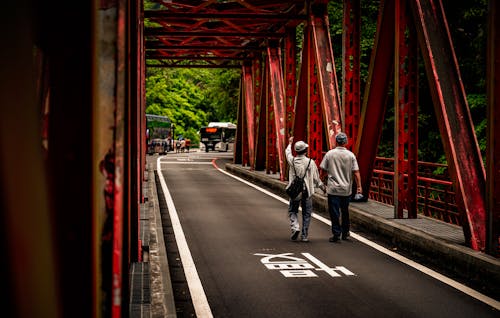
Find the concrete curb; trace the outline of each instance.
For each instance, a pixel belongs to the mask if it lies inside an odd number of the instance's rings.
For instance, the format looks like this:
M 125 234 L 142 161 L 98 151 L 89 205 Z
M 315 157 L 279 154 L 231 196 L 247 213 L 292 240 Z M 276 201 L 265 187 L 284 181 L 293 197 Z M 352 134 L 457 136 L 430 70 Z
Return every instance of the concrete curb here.
M 150 201 L 152 205 L 151 220 L 151 227 L 150 225 L 151 235 L 150 258 L 152 271 L 151 294 L 152 298 L 151 309 L 151 313 L 152 317 L 162 317 L 173 318 L 177 317 L 174 296 L 167 257 L 162 224 L 154 171 L 154 164 L 148 164 L 147 170 L 149 186 L 151 192 Z
M 351 222 L 370 232 L 377 234 L 389 240 L 399 248 L 413 255 L 425 259 L 432 264 L 449 271 L 467 280 L 472 280 L 489 287 L 493 291 L 498 291 L 500 284 L 500 260 L 488 255 L 444 239 L 435 237 L 427 233 L 366 212 L 362 210 L 363 203 L 352 203 L 350 207 Z M 226 164 L 226 170 L 231 173 L 264 187 L 278 195 L 286 198 L 285 187 L 286 183 L 271 177 L 234 164 Z M 328 218 L 326 196 L 314 194 L 313 207 L 315 212 Z

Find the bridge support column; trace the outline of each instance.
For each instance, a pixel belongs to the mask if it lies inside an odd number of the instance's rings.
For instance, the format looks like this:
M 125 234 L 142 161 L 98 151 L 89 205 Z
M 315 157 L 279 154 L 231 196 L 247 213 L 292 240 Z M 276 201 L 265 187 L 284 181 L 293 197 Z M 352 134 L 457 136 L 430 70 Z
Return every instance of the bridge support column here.
M 489 1 L 489 26 L 487 83 L 488 99 L 488 117 L 487 156 L 486 160 L 487 168 L 487 185 L 486 189 L 488 217 L 486 249 L 489 254 L 500 257 L 500 156 L 500 130 L 498 126 L 500 125 L 500 98 L 498 94 L 500 90 L 500 4 L 494 0 Z
M 246 138 L 242 138 L 246 141 L 243 148 L 245 153 L 242 164 L 248 163 L 248 164 L 252 169 L 254 167 L 255 151 L 255 142 L 254 138 L 255 134 L 255 128 L 254 107 L 255 103 L 254 96 L 255 98 L 254 89 L 254 82 L 252 74 L 252 66 L 251 62 L 244 64 L 242 73 L 243 79 L 243 105 L 244 111 L 242 111 L 243 117 L 243 131 L 246 132 Z
M 418 107 L 418 80 L 417 59 L 418 51 L 415 27 L 411 20 L 411 16 L 406 5 L 407 0 L 395 0 L 395 50 L 394 99 L 395 110 L 394 145 L 394 214 L 394 218 L 403 218 L 403 209 L 407 209 L 409 218 L 417 218 L 417 195 L 418 155 L 417 151 L 418 143 L 417 111 Z
M 343 21 L 343 65 L 342 69 L 343 73 L 342 108 L 344 115 L 344 130 L 349 137 L 348 149 L 352 149 L 356 141 L 359 127 L 360 115 L 360 23 L 361 16 L 360 7 L 360 0 L 344 0 L 343 5 L 344 16 Z
M 273 159 L 277 161 L 277 165 L 279 168 L 280 178 L 283 182 L 285 173 L 285 152 L 284 148 L 285 142 L 285 122 L 284 120 L 285 110 L 284 87 L 283 74 L 281 66 L 281 51 L 277 42 L 271 42 L 267 49 L 267 55 L 269 66 L 269 79 L 272 107 L 272 111 L 268 112 L 269 127 L 268 136 L 271 148 L 274 144 L 274 150 L 276 154 Z M 268 169 L 273 166 L 272 164 L 268 165 Z
M 457 201 L 461 207 L 464 215 L 463 227 L 465 236 L 470 246 L 476 250 L 484 250 L 486 237 L 486 203 L 484 191 L 486 187 L 485 171 L 465 93 L 456 57 L 452 43 L 441 0 L 419 0 L 410 2 L 416 25 L 419 43 L 424 60 L 430 88 L 449 167 L 457 196 Z
M 371 177 L 381 135 L 388 97 L 387 93 L 390 85 L 393 67 L 394 45 L 394 16 L 394 0 L 381 0 L 377 24 L 377 30 L 375 38 L 369 67 L 368 78 L 365 89 L 362 107 L 358 136 L 354 148 L 354 152 L 357 156 L 362 182 L 364 196 L 368 197 L 369 193 Z
M 327 3 L 321 3 L 316 5 L 311 6 L 311 14 L 309 21 L 311 25 L 312 37 L 312 44 L 314 49 L 316 64 L 316 69 L 318 80 L 318 88 L 321 99 L 321 105 L 317 105 L 322 109 L 325 126 L 327 129 L 326 143 L 327 149 L 331 149 L 336 145 L 335 140 L 335 135 L 342 130 L 343 122 L 341 118 L 340 103 L 340 99 L 338 91 L 338 85 L 336 76 L 335 65 L 329 32 L 329 27 L 327 7 Z

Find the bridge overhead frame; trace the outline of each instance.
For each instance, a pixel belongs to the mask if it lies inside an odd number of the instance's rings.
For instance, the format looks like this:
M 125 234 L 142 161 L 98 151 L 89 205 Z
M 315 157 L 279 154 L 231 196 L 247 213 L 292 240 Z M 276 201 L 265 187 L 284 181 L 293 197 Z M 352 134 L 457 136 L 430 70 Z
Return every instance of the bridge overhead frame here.
M 418 83 L 416 66 L 419 46 L 424 62 L 447 159 L 462 215 L 464 232 L 471 247 L 477 250 L 498 251 L 498 235 L 489 221 L 498 219 L 498 212 L 487 211 L 486 192 L 486 172 L 483 165 L 444 11 L 440 0 L 380 0 L 379 20 L 367 85 L 361 102 L 359 75 L 360 0 L 344 0 L 344 22 L 342 68 L 343 80 L 341 101 L 328 28 L 327 1 L 270 1 L 263 3 L 256 1 L 218 3 L 213 1 L 158 1 L 162 9 L 146 11 L 145 17 L 160 25 L 145 30 L 146 59 L 161 67 L 176 67 L 187 64 L 198 67 L 240 67 L 242 71 L 242 95 L 240 101 L 238 122 L 244 125 L 241 143 L 235 161 L 271 173 L 279 173 L 282 180 L 286 179 L 286 164 L 284 160 L 284 149 L 288 136 L 292 135 L 309 143 L 311 156 L 319 163 L 324 153 L 335 146 L 334 134 L 344 129 L 351 138 L 349 147 L 358 155 L 363 185 L 367 197 L 388 101 L 390 85 L 394 85 L 394 103 L 396 112 L 395 139 L 395 218 L 401 218 L 405 209 L 411 219 L 417 217 Z M 291 35 L 299 24 L 303 26 L 301 64 L 294 68 L 290 62 L 297 47 Z M 192 62 L 205 61 L 201 65 Z
M 2 242 L 8 262 L 3 265 L 2 277 L 14 291 L 6 297 L 7 308 L 21 317 L 125 317 L 128 309 L 128 270 L 132 262 L 141 261 L 139 205 L 146 200 L 142 192 L 145 164 L 145 72 L 148 67 L 233 67 L 243 70 L 238 120 L 240 128 L 235 162 L 249 166 L 253 169 L 279 173 L 285 179 L 284 146 L 289 135 L 306 140 L 311 146 L 311 154 L 318 163 L 324 152 L 335 146 L 334 134 L 342 129 L 351 136 L 350 146 L 358 156 L 365 190 L 368 190 L 391 84 L 403 94 L 394 98 L 394 107 L 399 107 L 401 119 L 413 122 L 394 128 L 398 135 L 396 169 L 398 180 L 416 178 L 414 148 L 418 140 L 415 131 L 402 129 L 415 125 L 418 86 L 412 70 L 400 61 L 414 58 L 414 48 L 418 46 L 423 57 L 453 181 L 464 219 L 464 230 L 472 248 L 499 257 L 500 225 L 500 188 L 498 112 L 500 44 L 498 31 L 500 18 L 497 1 L 489 1 L 488 92 L 488 146 L 486 167 L 483 166 L 441 1 L 435 0 L 382 0 L 376 38 L 364 95 L 359 90 L 359 0 L 344 0 L 343 89 L 340 96 L 328 28 L 327 1 L 155 1 L 159 8 L 145 11 L 140 0 L 103 1 L 88 3 L 52 0 L 41 3 L 27 1 L 25 7 L 7 1 L 3 14 L 10 29 L 1 60 L 13 62 L 2 70 L 10 80 L 2 84 L 1 104 L 17 106 L 0 108 L 2 199 Z M 400 206 L 410 210 L 415 201 L 414 191 L 402 181 L 397 192 L 395 217 L 400 217 Z M 296 58 L 298 49 L 295 39 L 298 24 L 304 26 L 301 59 Z M 158 23 L 153 27 L 144 27 L 144 19 Z M 71 15 L 57 14 L 60 7 L 66 8 Z M 31 200 L 26 199 L 26 193 L 35 194 Z M 401 34 L 411 35 L 404 42 Z M 80 28 L 61 27 L 77 24 Z

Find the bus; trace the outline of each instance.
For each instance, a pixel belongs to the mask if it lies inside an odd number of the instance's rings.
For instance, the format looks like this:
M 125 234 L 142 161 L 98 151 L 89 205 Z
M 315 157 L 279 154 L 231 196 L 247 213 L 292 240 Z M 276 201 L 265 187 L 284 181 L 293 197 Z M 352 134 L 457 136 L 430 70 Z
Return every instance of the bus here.
M 172 149 L 171 140 L 171 121 L 168 117 L 150 114 L 146 114 L 146 133 L 147 149 L 147 153 L 151 155 L 155 153 L 161 154 L 165 154 Z
M 237 127 L 235 124 L 228 122 L 211 122 L 207 127 L 201 127 L 200 132 L 200 151 L 204 148 L 206 152 L 213 151 L 234 151 L 234 146 L 236 135 L 236 131 Z

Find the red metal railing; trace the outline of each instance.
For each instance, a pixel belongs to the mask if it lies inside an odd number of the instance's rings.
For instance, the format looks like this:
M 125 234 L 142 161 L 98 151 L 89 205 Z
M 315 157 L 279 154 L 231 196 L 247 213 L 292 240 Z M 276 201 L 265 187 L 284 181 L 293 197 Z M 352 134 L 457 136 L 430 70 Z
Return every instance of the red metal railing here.
M 431 217 L 436 218 L 448 223 L 459 225 L 461 224 L 458 208 L 455 199 L 455 194 L 452 183 L 447 173 L 447 166 L 442 164 L 437 164 L 418 161 L 419 176 L 417 178 L 418 187 L 417 202 L 418 213 Z M 388 158 L 377 157 L 374 168 L 370 186 L 369 198 L 390 205 L 394 205 L 394 172 L 393 167 L 394 159 Z

